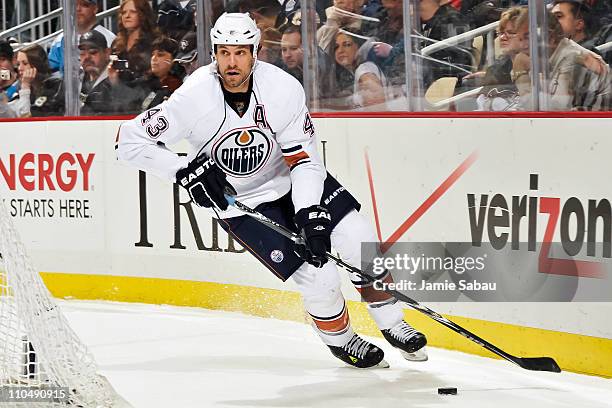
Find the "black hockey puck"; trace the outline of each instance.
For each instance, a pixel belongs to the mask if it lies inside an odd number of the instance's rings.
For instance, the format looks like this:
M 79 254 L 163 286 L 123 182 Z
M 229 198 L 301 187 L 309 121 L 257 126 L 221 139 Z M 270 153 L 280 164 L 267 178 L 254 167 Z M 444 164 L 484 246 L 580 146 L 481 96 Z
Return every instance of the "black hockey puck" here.
M 451 387 L 447 387 L 449 388 L 438 388 L 438 394 L 443 395 L 457 395 L 457 388 Z

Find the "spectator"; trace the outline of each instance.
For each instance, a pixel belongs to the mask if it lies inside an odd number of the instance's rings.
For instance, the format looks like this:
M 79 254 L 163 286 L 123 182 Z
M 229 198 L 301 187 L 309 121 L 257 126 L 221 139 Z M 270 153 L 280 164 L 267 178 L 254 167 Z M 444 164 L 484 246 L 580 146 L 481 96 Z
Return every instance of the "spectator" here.
M 387 100 L 386 89 L 387 81 L 381 69 L 372 62 L 368 61 L 363 62 L 367 53 L 366 49 L 372 45 L 366 43 L 361 39 L 350 34 L 351 33 L 340 29 L 335 36 L 335 58 L 336 62 L 354 75 L 353 101 L 356 106 L 363 107 L 382 104 Z
M 120 60 L 127 61 L 127 69 L 122 72 L 120 77 L 123 82 L 128 83 L 137 78 L 143 77 L 150 69 L 151 50 L 152 42 L 159 36 L 159 31 L 155 24 L 155 16 L 153 11 L 147 0 L 122 0 L 119 8 L 118 31 L 117 36 L 112 45 L 112 52 Z M 110 67 L 111 72 L 115 69 Z
M 15 107 L 15 112 L 18 117 L 63 115 L 64 111 L 64 91 L 63 82 L 59 76 L 51 74 L 46 52 L 39 44 L 32 44 L 19 50 L 17 54 L 17 62 L 20 84 L 19 97 Z
M 582 47 L 572 40 L 566 38 L 560 22 L 548 11 L 546 16 L 548 36 L 547 52 L 548 58 L 547 70 L 548 74 L 548 82 L 542 86 L 547 93 L 551 110 L 605 110 L 609 108 L 610 96 L 610 69 L 600 56 Z M 518 34 L 521 41 L 521 52 L 514 58 L 512 74 L 520 95 L 522 109 L 528 109 L 532 107 L 529 48 L 528 13 L 524 13 L 516 22 Z
M 317 32 L 317 41 L 320 47 L 324 50 L 329 50 L 333 42 L 334 36 L 339 29 L 346 29 L 349 31 L 357 33 L 361 31 L 362 21 L 359 17 L 358 12 L 358 3 L 361 4 L 361 0 L 334 0 L 334 5 L 326 9 L 326 15 L 327 19 L 324 25 L 319 28 Z
M 196 0 L 190 0 L 185 4 L 176 0 L 165 0 L 160 3 L 157 13 L 158 13 L 157 25 L 163 35 L 178 41 L 185 36 L 188 32 L 195 31 L 195 22 L 194 18 L 196 6 Z
M 298 26 L 291 26 L 283 32 L 281 39 L 281 55 L 284 65 L 283 69 L 295 77 L 301 82 L 303 82 L 303 52 L 300 27 Z
M 99 31 L 93 30 L 82 35 L 79 42 L 79 54 L 83 75 L 80 87 L 81 115 L 94 115 L 108 113 L 112 113 L 111 86 L 108 76 L 108 68 L 110 53 L 110 49 L 107 44 L 105 37 Z
M 151 71 L 151 75 L 148 79 L 147 87 L 141 87 L 150 89 L 149 94 L 145 96 L 141 106 L 141 110 L 147 110 L 158 105 L 169 98 L 172 94 L 182 83 L 184 71 L 176 68 L 180 66 L 173 61 L 178 52 L 179 48 L 177 41 L 166 37 L 160 37 L 152 44 Z
M 6 41 L 0 39 L 0 92 L 4 93 L 9 101 L 16 94 L 18 86 L 17 81 L 17 74 L 14 67 L 14 52 L 12 46 Z
M 92 30 L 96 30 L 103 34 L 107 41 L 107 45 L 110 46 L 115 38 L 115 34 L 110 31 L 98 23 L 96 16 L 98 9 L 97 0 L 77 0 L 76 5 L 77 43 L 81 35 Z M 49 51 L 49 65 L 52 71 L 59 71 L 63 77 L 64 65 L 64 39 L 63 34 L 59 34 L 55 39 Z
M 522 49 L 523 43 L 517 32 L 517 27 L 516 23 L 520 16 L 528 11 L 526 7 L 512 7 L 502 13 L 496 33 L 498 38 L 501 52 L 501 56 L 494 61 L 485 71 L 474 73 L 463 78 L 462 83 L 465 86 L 469 86 L 472 82 L 474 86 L 483 86 L 483 90 L 478 97 L 477 102 L 480 110 L 506 110 L 511 109 L 517 103 L 518 91 L 511 77 L 511 73 L 513 64 L 513 60 Z
M 321 99 L 331 98 L 342 99 L 352 94 L 353 82 L 354 78 L 351 72 L 335 62 L 334 58 L 330 56 L 317 47 L 317 72 L 315 73 L 318 92 Z M 303 53 L 300 27 L 291 25 L 283 33 L 281 40 L 281 53 L 283 64 L 280 66 L 303 84 Z
M 115 109 L 131 114 L 138 113 L 151 108 L 163 102 L 182 84 L 184 72 L 178 63 L 173 61 L 179 50 L 179 45 L 175 40 L 165 37 L 160 37 L 152 43 L 151 72 L 141 78 L 134 80 L 131 86 L 127 86 L 118 79 L 117 75 L 111 72 L 109 76 L 112 86 L 112 98 L 115 104 Z
M 586 43 L 593 37 L 592 26 L 592 22 L 589 7 L 581 0 L 553 0 L 552 14 L 559 22 L 566 37 L 587 48 L 592 46 Z
M 185 77 L 182 79 L 184 80 L 195 71 L 198 67 L 198 63 L 197 59 L 198 55 L 197 50 L 197 37 L 195 32 L 189 32 L 183 37 L 179 43 L 179 49 L 175 59 L 176 62 L 180 64 L 185 72 Z
M 17 75 L 14 66 L 13 60 L 14 54 L 12 46 L 6 41 L 0 39 L 0 117 L 14 117 L 16 112 L 11 108 L 12 102 L 18 95 L 18 86 Z

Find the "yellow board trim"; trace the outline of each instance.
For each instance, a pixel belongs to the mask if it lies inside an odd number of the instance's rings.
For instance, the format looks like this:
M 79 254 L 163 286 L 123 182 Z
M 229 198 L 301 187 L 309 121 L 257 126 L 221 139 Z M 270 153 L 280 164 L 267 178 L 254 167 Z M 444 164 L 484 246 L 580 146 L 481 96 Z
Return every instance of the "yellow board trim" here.
M 53 273 L 41 273 L 43 279 L 54 297 L 88 300 L 101 300 L 198 307 L 240 312 L 256 316 L 303 322 L 307 321 L 299 293 L 231 284 L 151 278 Z M 527 356 L 550 356 L 556 359 L 563 370 L 612 378 L 612 339 L 601 338 L 456 316 L 446 316 L 452 320 L 514 355 Z M 405 310 L 406 319 L 419 330 L 427 334 L 429 345 L 489 357 L 496 356 L 429 318 L 414 310 Z M 349 301 L 348 306 L 352 324 L 356 330 L 368 335 L 381 336 L 363 303 Z

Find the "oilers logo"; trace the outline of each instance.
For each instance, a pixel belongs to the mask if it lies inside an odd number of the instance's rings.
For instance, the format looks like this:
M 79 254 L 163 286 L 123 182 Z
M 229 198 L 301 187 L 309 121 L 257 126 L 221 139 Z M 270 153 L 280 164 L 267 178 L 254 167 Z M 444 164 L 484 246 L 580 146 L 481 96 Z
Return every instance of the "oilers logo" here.
M 256 127 L 250 127 L 231 130 L 219 138 L 212 149 L 212 154 L 215 161 L 223 171 L 230 175 L 238 178 L 251 176 L 261 169 L 265 165 L 271 154 L 272 148 L 272 142 L 267 135 Z

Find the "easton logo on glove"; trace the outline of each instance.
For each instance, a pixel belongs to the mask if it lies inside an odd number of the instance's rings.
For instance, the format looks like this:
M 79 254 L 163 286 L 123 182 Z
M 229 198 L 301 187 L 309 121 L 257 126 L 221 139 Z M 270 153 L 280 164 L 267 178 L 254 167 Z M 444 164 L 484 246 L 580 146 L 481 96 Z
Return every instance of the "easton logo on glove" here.
M 227 210 L 228 204 L 224 194 L 233 196 L 237 195 L 236 191 L 226 178 L 226 174 L 217 166 L 213 159 L 205 156 L 198 156 L 191 161 L 186 168 L 179 170 L 176 174 L 176 179 L 182 187 L 187 190 L 193 202 L 200 206 L 209 208 L 215 207 L 223 211 Z
M 331 228 L 331 216 L 325 207 L 318 205 L 302 209 L 296 213 L 294 221 L 297 227 L 304 239 L 304 243 L 296 243 L 295 252 L 303 259 L 310 264 L 316 267 L 322 267 L 327 261 L 327 252 L 331 250 L 331 242 L 330 238 Z
M 210 158 L 205 162 L 203 163 L 194 170 L 190 171 L 186 176 L 181 178 L 179 181 L 182 186 L 186 188 L 188 184 L 192 182 L 196 179 L 203 174 L 213 166 L 217 164 Z M 185 170 L 190 170 L 188 166 Z

